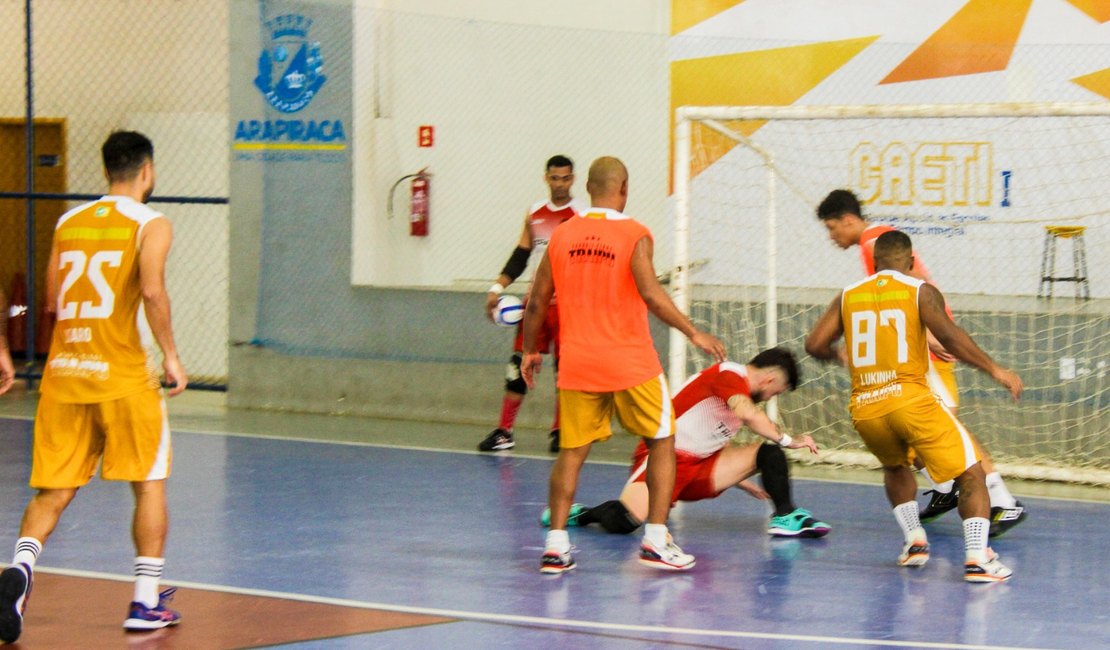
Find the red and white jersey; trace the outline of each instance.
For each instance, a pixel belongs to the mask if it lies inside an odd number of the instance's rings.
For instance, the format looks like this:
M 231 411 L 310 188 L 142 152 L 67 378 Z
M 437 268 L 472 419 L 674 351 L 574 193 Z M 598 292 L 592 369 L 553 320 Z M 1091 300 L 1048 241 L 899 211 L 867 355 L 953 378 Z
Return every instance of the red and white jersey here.
M 743 425 L 740 419 L 727 405 L 727 400 L 734 395 L 741 394 L 750 397 L 750 387 L 748 382 L 746 365 L 727 361 L 708 367 L 688 380 L 673 398 L 673 404 L 676 417 L 676 430 L 675 441 L 676 451 L 702 458 L 710 456 L 725 447 Z
M 552 233 L 556 227 L 572 217 L 587 211 L 589 206 L 577 199 L 573 199 L 562 207 L 555 207 L 549 200 L 536 202 L 529 211 L 529 227 L 532 238 L 532 252 L 529 260 L 538 265 L 546 249 Z

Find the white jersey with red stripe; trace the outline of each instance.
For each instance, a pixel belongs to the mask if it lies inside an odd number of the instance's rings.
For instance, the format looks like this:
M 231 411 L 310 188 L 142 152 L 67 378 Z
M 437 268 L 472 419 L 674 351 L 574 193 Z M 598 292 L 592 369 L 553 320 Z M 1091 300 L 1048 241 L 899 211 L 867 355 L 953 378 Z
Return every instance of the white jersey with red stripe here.
M 673 398 L 676 420 L 675 446 L 678 453 L 683 453 L 702 458 L 710 456 L 726 446 L 744 424 L 727 405 L 727 400 L 734 395 L 741 394 L 750 397 L 750 387 L 747 376 L 747 367 L 743 364 L 726 361 L 706 368 L 687 381 Z

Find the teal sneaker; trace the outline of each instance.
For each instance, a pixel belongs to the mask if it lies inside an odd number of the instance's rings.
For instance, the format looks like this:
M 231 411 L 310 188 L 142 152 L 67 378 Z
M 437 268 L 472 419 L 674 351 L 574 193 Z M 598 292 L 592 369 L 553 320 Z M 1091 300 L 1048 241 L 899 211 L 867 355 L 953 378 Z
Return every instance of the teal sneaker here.
M 783 516 L 775 516 L 771 518 L 768 533 L 773 536 L 782 537 L 823 537 L 832 529 L 828 524 L 815 519 L 809 511 L 798 507 L 792 512 Z
M 572 527 L 578 526 L 578 518 L 590 508 L 585 505 L 580 503 L 575 503 L 571 505 L 568 515 L 567 526 Z M 550 526 L 550 507 L 543 509 L 540 520 L 541 526 L 546 528 Z

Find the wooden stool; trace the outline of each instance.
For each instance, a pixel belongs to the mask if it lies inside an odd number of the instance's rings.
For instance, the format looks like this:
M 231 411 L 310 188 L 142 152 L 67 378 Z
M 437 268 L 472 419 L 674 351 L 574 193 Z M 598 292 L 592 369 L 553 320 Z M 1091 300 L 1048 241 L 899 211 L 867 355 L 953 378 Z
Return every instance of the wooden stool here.
M 1090 299 L 1084 240 L 1085 226 L 1045 226 L 1046 233 L 1042 258 L 1041 282 L 1037 297 L 1053 297 L 1054 283 L 1061 282 L 1075 282 L 1076 298 Z M 1072 239 L 1073 271 L 1073 276 L 1055 276 L 1055 256 L 1056 242 L 1057 238 Z

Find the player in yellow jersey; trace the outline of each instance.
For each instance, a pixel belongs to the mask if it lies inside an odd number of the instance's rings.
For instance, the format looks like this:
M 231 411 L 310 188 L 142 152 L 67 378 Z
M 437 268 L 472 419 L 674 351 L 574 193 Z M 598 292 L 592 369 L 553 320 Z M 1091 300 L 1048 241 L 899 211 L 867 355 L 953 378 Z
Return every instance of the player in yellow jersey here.
M 114 132 L 101 147 L 110 194 L 65 213 L 57 223 L 47 273 L 47 304 L 55 310 L 56 324 L 44 373 L 36 418 L 30 484 L 37 491 L 26 507 L 12 565 L 0 574 L 0 640 L 11 642 L 19 637 L 36 559 L 67 506 L 100 466 L 102 479 L 131 482 L 135 500 L 132 533 L 136 549 L 134 597 L 123 625 L 128 630 L 154 630 L 178 623 L 180 615 L 166 606 L 175 590 L 157 591 L 164 565 L 163 552 L 168 524 L 165 484 L 171 465 L 170 433 L 157 368 L 151 355 L 151 333 L 163 355 L 162 367 L 171 397 L 185 390 L 188 380 L 175 346 L 164 270 L 172 239 L 172 227 L 164 215 L 146 206 L 156 181 L 151 140 L 136 132 Z
M 828 231 L 830 239 L 842 249 L 858 246 L 866 276 L 875 273 L 873 250 L 876 237 L 895 229 L 888 225 L 871 223 L 864 218 L 858 198 L 850 190 L 838 189 L 829 193 L 817 208 L 816 213 Z M 1024 505 L 1011 494 L 1003 478 L 996 468 L 989 452 L 978 439 L 973 439 L 981 455 L 991 502 L 991 537 L 998 536 L 1022 522 L 1028 516 Z M 953 359 L 935 339 L 930 339 L 930 367 L 927 376 L 930 386 L 940 399 L 955 413 L 958 407 L 958 390 Z M 923 521 L 930 521 L 957 507 L 958 497 L 951 482 L 936 482 L 923 470 L 921 475 L 932 484 L 930 501 L 921 514 Z M 915 255 L 913 266 L 907 274 L 937 286 L 920 255 Z M 919 469 L 924 470 L 919 461 L 914 461 Z
M 926 377 L 929 361 L 926 329 L 933 334 L 951 354 L 990 375 L 1017 399 L 1023 390 L 1019 375 L 998 365 L 946 314 L 944 297 L 934 286 L 908 275 L 915 261 L 909 236 L 893 230 L 877 238 L 874 251 L 877 273 L 843 290 L 816 323 L 806 340 L 806 352 L 819 359 L 835 360 L 840 354 L 832 345 L 843 335 L 852 379 L 852 392 L 849 410 L 857 432 L 882 465 L 886 492 L 906 541 L 897 563 L 903 566 L 923 566 L 930 556 L 927 536 L 920 523 L 914 475 L 910 467 L 913 453 L 921 458 L 930 474 L 939 482 L 954 479 L 959 491 L 959 512 L 963 520 L 965 543 L 965 579 L 970 582 L 994 582 L 1006 580 L 1012 575 L 988 546 L 990 504 L 979 454 L 967 430 L 930 389 Z

